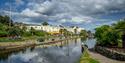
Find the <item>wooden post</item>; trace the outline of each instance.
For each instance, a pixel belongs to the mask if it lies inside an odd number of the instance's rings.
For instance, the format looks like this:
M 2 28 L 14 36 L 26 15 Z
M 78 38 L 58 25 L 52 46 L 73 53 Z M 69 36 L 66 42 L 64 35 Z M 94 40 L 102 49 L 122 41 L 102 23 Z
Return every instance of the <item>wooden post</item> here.
M 122 36 L 122 47 L 125 48 L 125 34 L 123 35 Z

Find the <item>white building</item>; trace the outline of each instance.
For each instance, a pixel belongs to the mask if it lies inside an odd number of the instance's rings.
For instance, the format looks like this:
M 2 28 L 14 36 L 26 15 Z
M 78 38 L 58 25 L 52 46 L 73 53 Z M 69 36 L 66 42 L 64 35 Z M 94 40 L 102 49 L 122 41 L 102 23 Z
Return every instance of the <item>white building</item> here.
M 49 25 L 45 26 L 41 25 L 28 25 L 26 26 L 28 31 L 29 30 L 32 28 L 34 28 L 36 30 L 40 30 L 45 31 L 49 33 L 59 33 L 59 30 L 62 29 L 66 29 L 68 31 L 75 33 L 74 30 L 75 29 L 77 28 L 77 33 L 80 33 L 81 30 L 85 30 L 83 28 L 71 27 L 66 27 L 54 26 Z

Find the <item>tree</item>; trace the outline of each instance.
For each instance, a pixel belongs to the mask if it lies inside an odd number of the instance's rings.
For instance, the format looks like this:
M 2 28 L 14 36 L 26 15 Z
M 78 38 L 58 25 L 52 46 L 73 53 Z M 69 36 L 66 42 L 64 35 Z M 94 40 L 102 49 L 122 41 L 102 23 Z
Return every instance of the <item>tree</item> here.
M 79 35 L 82 36 L 87 37 L 88 34 L 86 30 L 81 30 Z
M 49 25 L 49 23 L 47 22 L 43 22 L 42 25 L 45 26 Z
M 62 28 L 61 30 L 60 28 L 59 33 L 63 34 L 64 30 Z
M 27 27 L 25 26 L 23 26 L 22 29 L 23 33 L 27 31 Z
M 98 42 L 97 43 L 98 45 L 105 46 L 115 46 L 113 45 L 117 46 L 118 44 L 119 35 L 118 35 L 112 27 L 107 25 L 103 25 L 103 26 L 96 28 L 95 36 Z
M 114 25 L 114 28 L 117 29 L 121 29 L 125 30 L 125 21 L 119 21 L 118 23 Z
M 12 27 L 8 29 L 8 32 L 10 36 L 20 36 L 21 34 L 21 29 L 18 27 Z
M 35 35 L 35 30 L 32 26 L 30 30 L 30 31 L 32 35 Z
M 7 26 L 5 25 L 0 23 L 0 37 L 6 37 L 8 33 L 7 30 L 6 32 Z
M 3 25 L 7 25 L 10 26 L 8 25 L 13 26 L 13 22 L 10 18 L 9 16 L 1 16 L 0 14 L 0 23 L 5 24 Z
M 77 33 L 77 29 L 75 27 L 74 32 L 76 35 Z
M 38 36 L 43 36 L 48 35 L 48 33 L 43 31 L 35 31 L 35 35 Z
M 125 48 L 125 39 L 124 41 L 125 37 L 124 38 L 125 34 L 125 19 L 123 20 L 122 20 L 117 23 L 113 26 L 119 35 L 120 39 L 118 39 L 123 41 L 120 42 L 119 40 L 119 45 L 121 43 L 123 44 L 119 47 L 121 47 Z
M 13 26 L 13 22 L 10 18 L 9 16 L 1 16 L 0 14 L 0 36 L 5 37 L 8 35 L 8 32 L 7 32 L 9 28 L 9 26 Z
M 75 27 L 74 32 L 76 35 L 78 31 L 78 27 L 76 27 Z

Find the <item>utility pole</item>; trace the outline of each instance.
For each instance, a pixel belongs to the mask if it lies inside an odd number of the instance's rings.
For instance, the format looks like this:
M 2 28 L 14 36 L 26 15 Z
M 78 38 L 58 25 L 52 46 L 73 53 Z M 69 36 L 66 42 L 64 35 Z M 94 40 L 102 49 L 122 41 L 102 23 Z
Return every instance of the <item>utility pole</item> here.
M 10 19 L 9 20 L 9 29 L 11 26 L 11 16 L 12 18 L 11 13 L 11 1 L 10 4 L 9 11 L 10 9 L 9 13 L 10 11 L 9 15 Z

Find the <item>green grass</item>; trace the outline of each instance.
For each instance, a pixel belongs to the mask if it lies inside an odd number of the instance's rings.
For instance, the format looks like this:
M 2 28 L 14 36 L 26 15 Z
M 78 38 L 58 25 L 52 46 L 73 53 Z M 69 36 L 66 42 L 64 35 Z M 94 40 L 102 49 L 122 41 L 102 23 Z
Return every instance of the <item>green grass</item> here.
M 87 49 L 85 49 L 85 50 L 81 57 L 79 61 L 79 63 L 101 63 L 95 59 L 92 58 L 89 54 Z
M 119 40 L 118 45 L 118 47 L 122 47 L 122 40 Z
M 25 41 L 22 39 L 17 39 L 15 40 L 7 38 L 0 38 L 0 42 L 14 42 L 21 41 Z

